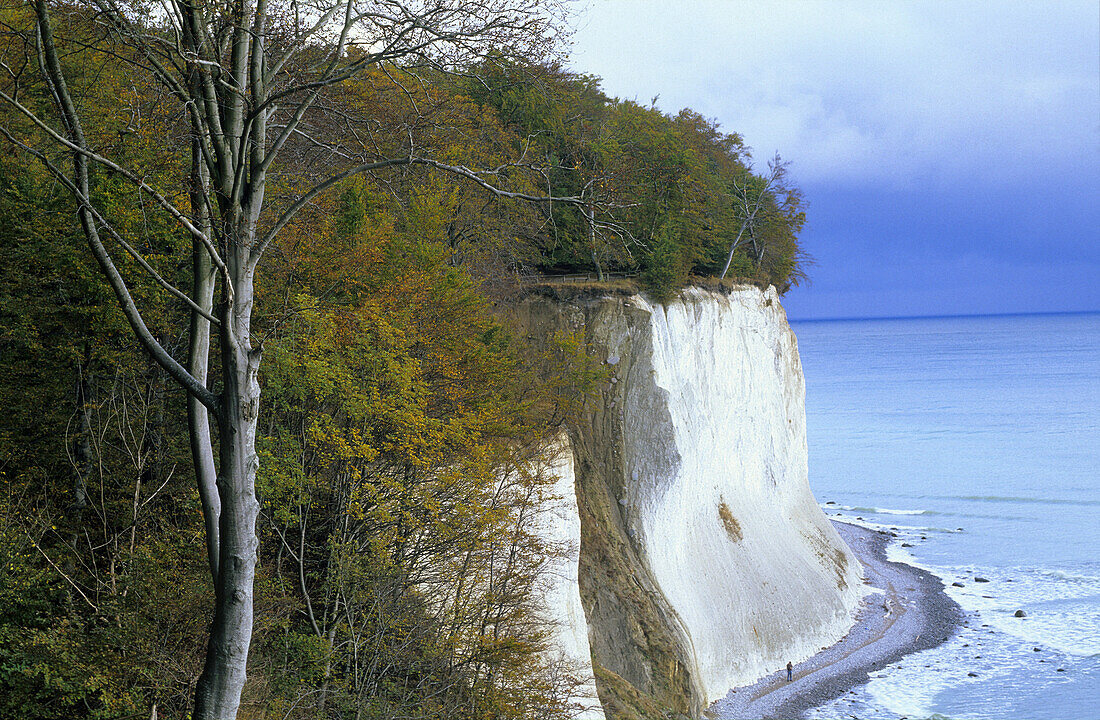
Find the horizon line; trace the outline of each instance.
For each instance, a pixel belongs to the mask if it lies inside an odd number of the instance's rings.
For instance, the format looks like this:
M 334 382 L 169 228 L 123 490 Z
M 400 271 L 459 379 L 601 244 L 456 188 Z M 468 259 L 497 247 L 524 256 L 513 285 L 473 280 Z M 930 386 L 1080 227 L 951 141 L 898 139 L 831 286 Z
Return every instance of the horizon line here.
M 814 318 L 788 318 L 790 322 L 831 322 L 881 320 L 953 319 L 1011 317 L 1083 315 L 1100 314 L 1100 310 L 1078 310 L 1074 311 L 1011 312 L 987 313 L 938 314 L 928 315 L 894 315 L 872 316 L 849 316 Z

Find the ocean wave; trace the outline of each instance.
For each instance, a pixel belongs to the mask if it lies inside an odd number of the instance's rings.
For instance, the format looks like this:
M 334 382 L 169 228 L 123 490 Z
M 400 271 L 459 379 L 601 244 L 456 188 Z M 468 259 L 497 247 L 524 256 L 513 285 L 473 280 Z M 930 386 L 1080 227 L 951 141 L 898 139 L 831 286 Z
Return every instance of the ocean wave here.
M 1080 583 L 1094 585 L 1100 584 L 1100 576 L 1081 574 L 1060 569 L 1039 569 L 1037 572 L 1047 577 L 1057 580 L 1073 583 Z
M 964 528 L 959 527 L 953 528 L 926 526 L 918 526 L 877 522 L 837 512 L 830 514 L 826 512 L 826 516 L 837 521 L 870 529 L 905 534 L 907 538 L 911 540 L 922 534 L 935 533 L 953 534 L 966 532 Z M 841 506 L 827 506 L 826 510 L 838 508 Z
M 821 506 L 825 509 L 829 508 L 853 512 L 859 512 L 873 514 L 898 515 L 906 516 L 930 514 L 928 510 L 908 510 L 884 508 L 873 507 L 851 506 L 833 503 L 833 504 L 826 503 Z
M 1091 664 L 1088 659 L 1071 659 L 1052 649 L 1035 654 L 1032 643 L 1020 644 L 1017 639 L 1000 633 L 988 634 L 988 628 L 962 629 L 952 640 L 937 648 L 908 656 L 889 666 L 877 677 L 872 677 L 860 692 L 848 697 L 861 701 L 858 707 L 845 697 L 834 703 L 832 711 L 826 710 L 813 717 L 822 719 L 843 717 L 920 718 L 927 720 L 948 720 L 955 717 L 977 717 L 1009 720 L 1036 715 L 1015 713 L 1015 693 L 1037 693 L 1057 697 L 1059 693 L 1053 689 L 1066 681 L 1080 663 Z M 1055 712 L 1044 718 L 1080 717 L 1079 712 Z M 969 677 L 971 671 L 978 672 L 979 678 Z M 1071 672 L 1057 673 L 1060 666 Z M 947 714 L 933 714 L 934 709 Z
M 1039 518 L 1022 515 L 1002 514 L 991 514 L 960 512 L 928 510 L 924 514 L 928 516 L 938 516 L 952 518 L 977 519 L 988 520 L 1006 520 L 1029 523 L 1042 522 Z
M 1048 505 L 1079 506 L 1100 506 L 1100 500 L 1068 500 L 1044 498 L 988 495 L 990 496 L 946 496 L 946 499 L 961 500 L 975 502 L 1002 503 L 1039 504 Z

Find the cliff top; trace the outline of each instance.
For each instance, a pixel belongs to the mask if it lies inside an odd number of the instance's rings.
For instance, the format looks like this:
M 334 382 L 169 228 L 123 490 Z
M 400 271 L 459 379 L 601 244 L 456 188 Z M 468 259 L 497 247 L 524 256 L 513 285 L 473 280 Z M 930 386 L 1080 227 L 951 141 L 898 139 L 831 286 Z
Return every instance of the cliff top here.
M 629 296 L 644 292 L 645 287 L 639 278 L 628 276 L 611 276 L 602 281 L 586 275 L 572 275 L 556 277 L 545 276 L 524 284 L 521 295 L 537 295 L 560 301 L 572 301 L 583 299 L 612 296 Z M 730 278 L 722 279 L 711 276 L 692 276 L 684 287 L 696 287 L 716 292 L 728 293 L 749 286 L 754 286 L 766 291 L 768 286 L 766 282 L 745 278 Z

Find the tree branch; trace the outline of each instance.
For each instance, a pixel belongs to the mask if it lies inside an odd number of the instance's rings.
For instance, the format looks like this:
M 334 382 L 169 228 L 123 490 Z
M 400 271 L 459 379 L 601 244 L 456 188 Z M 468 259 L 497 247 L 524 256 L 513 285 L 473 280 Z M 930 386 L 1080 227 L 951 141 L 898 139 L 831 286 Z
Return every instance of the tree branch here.
M 107 278 L 126 317 L 139 341 L 154 360 L 159 364 L 181 385 L 215 413 L 219 412 L 216 396 L 200 383 L 175 360 L 152 335 L 134 301 L 125 282 L 99 237 L 93 213 L 94 209 L 88 201 L 89 195 L 88 155 L 81 151 L 85 145 L 83 131 L 74 105 L 63 76 L 53 39 L 51 22 L 46 0 L 36 0 L 34 4 L 46 76 L 75 143 L 59 136 L 46 126 L 51 134 L 65 141 L 64 145 L 72 150 L 75 181 L 69 181 L 80 203 L 78 213 L 86 239 L 96 259 Z M 64 176 L 51 162 L 46 165 L 56 175 Z M 37 120 L 31 112 L 28 117 Z M 48 160 L 43 155 L 40 160 Z
M 220 325 L 220 320 L 201 308 L 197 303 L 180 290 L 166 281 L 144 258 L 137 250 L 124 239 L 93 205 L 90 199 L 82 195 L 76 185 L 42 153 L 16 138 L 5 128 L 0 125 L 0 134 L 4 135 L 9 142 L 36 157 L 57 180 L 62 183 L 72 196 L 92 212 L 95 220 L 106 229 L 113 239 L 121 245 L 156 282 L 170 294 L 185 303 L 194 311 L 199 313 L 205 318 L 216 325 Z
M 54 140 L 71 151 L 105 166 L 123 176 L 149 195 L 194 237 L 203 242 L 219 270 L 225 271 L 225 265 L 208 237 L 193 225 L 187 217 L 166 198 L 134 173 L 89 149 L 62 136 L 27 108 L 0 89 L 0 98 L 10 103 Z

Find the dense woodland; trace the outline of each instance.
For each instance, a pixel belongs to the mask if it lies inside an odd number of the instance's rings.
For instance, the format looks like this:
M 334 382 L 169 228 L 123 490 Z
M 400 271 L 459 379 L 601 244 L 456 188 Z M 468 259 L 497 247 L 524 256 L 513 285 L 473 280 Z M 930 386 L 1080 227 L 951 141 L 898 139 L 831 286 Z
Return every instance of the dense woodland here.
M 280 5 L 261 27 L 268 53 L 292 48 L 269 84 L 285 83 L 284 107 L 263 104 L 216 67 L 235 67 L 237 40 L 174 55 L 173 21 L 141 4 L 38 2 L 0 6 L 0 469 L 0 718 L 183 718 L 193 711 L 208 659 L 212 613 L 226 600 L 203 463 L 225 463 L 224 438 L 234 430 L 220 404 L 233 393 L 228 325 L 240 288 L 219 264 L 241 240 L 230 233 L 214 126 L 238 98 L 273 160 L 256 181 L 257 155 L 237 174 L 265 192 L 253 216 L 267 250 L 256 257 L 244 348 L 256 359 L 261 404 L 251 426 L 258 465 L 242 483 L 258 510 L 248 672 L 237 715 L 243 718 L 569 718 L 570 670 L 545 651 L 549 628 L 538 604 L 548 561 L 563 551 L 538 537 L 537 510 L 553 501 L 542 463 L 546 448 L 602 376 L 578 337 L 559 336 L 534 344 L 510 327 L 507 305 L 543 275 L 629 274 L 657 299 L 667 300 L 694 275 L 737 277 L 786 289 L 804 279 L 805 259 L 797 240 L 805 212 L 779 158 L 755 171 L 741 138 L 689 109 L 670 117 L 655 108 L 605 96 L 596 77 L 569 72 L 539 23 L 507 26 L 538 41 L 522 44 L 481 25 L 480 52 L 442 59 L 418 48 L 390 53 L 321 33 L 304 40 L 295 4 Z M 140 341 L 89 233 L 91 224 L 154 342 Z M 245 2 L 203 4 L 212 38 L 236 36 Z M 207 79 L 216 108 L 205 116 L 179 99 Z M 149 348 L 190 361 L 181 375 Z M 217 483 L 225 509 L 234 501 L 223 468 Z M 426 11 L 405 24 L 420 31 L 434 17 Z M 173 61 L 178 72 L 195 86 L 172 85 Z M 172 4 L 182 19 L 199 6 Z

